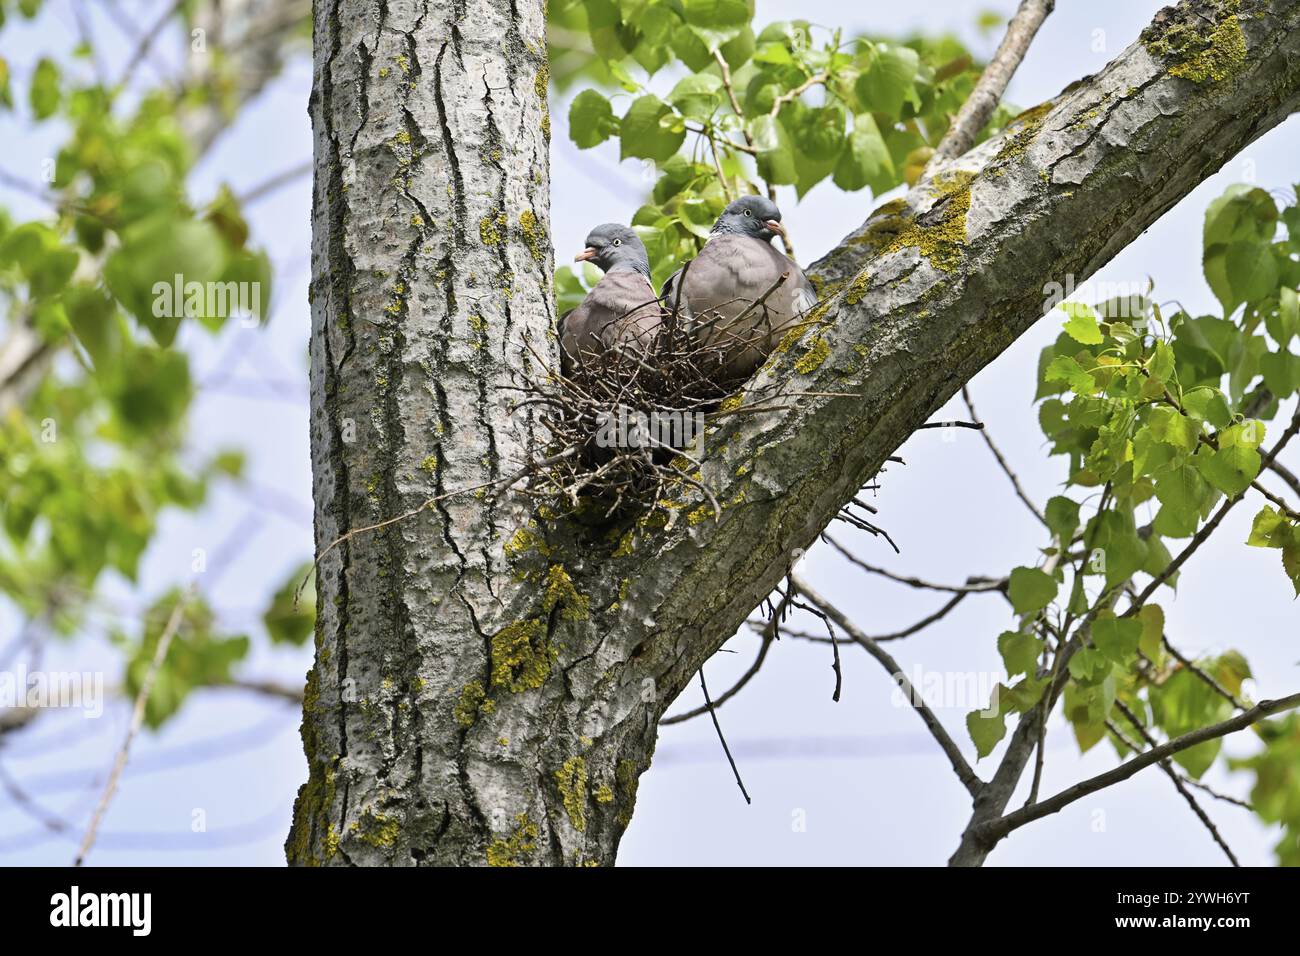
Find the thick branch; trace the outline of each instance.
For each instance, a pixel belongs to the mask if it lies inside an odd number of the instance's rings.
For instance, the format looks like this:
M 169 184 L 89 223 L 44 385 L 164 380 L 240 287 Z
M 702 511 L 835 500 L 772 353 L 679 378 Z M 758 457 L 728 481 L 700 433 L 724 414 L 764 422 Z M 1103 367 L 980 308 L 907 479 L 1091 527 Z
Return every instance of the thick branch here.
M 1275 713 L 1300 706 L 1300 692 L 1281 699 L 1262 701 L 1253 708 L 1221 723 L 1197 729 L 1135 756 L 1128 762 L 1070 787 L 1054 796 L 1006 815 L 981 827 L 978 832 L 985 841 L 994 842 L 1013 830 L 1053 813 L 1090 794 L 1128 779 L 1143 769 L 1200 743 L 1219 738 L 1250 726 Z
M 1019 66 L 1042 23 L 1054 8 L 1054 0 L 1023 0 L 993 58 L 935 151 L 932 163 L 938 164 L 957 157 L 969 150 L 999 103 L 1011 78 Z

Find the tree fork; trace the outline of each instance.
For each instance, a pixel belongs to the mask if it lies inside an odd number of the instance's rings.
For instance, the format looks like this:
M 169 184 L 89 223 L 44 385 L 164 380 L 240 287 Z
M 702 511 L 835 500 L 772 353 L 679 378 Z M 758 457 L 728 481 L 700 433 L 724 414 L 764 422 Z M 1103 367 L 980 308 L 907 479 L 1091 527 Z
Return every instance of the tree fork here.
M 650 763 L 658 717 L 831 519 L 916 427 L 1043 314 L 1046 284 L 1085 279 L 1224 162 L 1295 109 L 1300 98 L 1300 0 L 1197 0 L 1160 13 L 1141 39 L 1103 70 L 1018 119 L 1002 136 L 941 167 L 903 199 L 886 205 L 812 269 L 824 301 L 758 376 L 755 386 L 786 382 L 811 395 L 782 410 L 718 418 L 701 474 L 724 507 L 719 521 L 685 487 L 671 526 L 598 527 L 536 515 L 519 492 L 451 500 L 412 519 L 348 541 L 322 559 L 318 574 L 317 660 L 309 679 L 302 727 L 310 765 L 287 848 L 291 863 L 610 864 L 632 811 L 638 777 Z M 432 496 L 505 476 L 533 457 L 543 436 L 526 415 L 509 416 L 506 403 L 533 346 L 553 355 L 543 12 L 539 2 L 375 3 L 320 0 L 315 17 L 312 441 L 318 549 L 347 531 L 409 510 Z M 992 820 L 1010 797 L 996 781 L 980 795 Z

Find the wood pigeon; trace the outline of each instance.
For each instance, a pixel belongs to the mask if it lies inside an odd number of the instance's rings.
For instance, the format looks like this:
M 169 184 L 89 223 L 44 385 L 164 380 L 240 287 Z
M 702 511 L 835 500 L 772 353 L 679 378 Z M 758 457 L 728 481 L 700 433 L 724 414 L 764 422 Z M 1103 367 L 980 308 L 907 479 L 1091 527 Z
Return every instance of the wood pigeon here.
M 580 305 L 562 316 L 559 323 L 562 371 L 569 378 L 585 364 L 593 364 L 607 351 L 619 347 L 638 355 L 648 351 L 663 322 L 664 315 L 651 281 L 648 257 L 644 244 L 632 229 L 615 223 L 596 226 L 587 237 L 585 249 L 575 256 L 575 261 L 590 261 L 606 272 Z
M 817 302 L 817 293 L 799 266 L 772 246 L 773 238 L 784 234 L 779 207 L 767 197 L 749 194 L 730 203 L 715 224 L 710 237 L 700 254 L 690 263 L 681 286 L 680 320 L 693 329 L 698 345 L 716 351 L 721 375 L 730 380 L 747 378 L 759 367 L 783 337 Z M 664 308 L 671 310 L 677 301 L 680 271 L 669 278 L 661 291 Z M 757 308 L 750 308 L 786 272 L 790 276 Z

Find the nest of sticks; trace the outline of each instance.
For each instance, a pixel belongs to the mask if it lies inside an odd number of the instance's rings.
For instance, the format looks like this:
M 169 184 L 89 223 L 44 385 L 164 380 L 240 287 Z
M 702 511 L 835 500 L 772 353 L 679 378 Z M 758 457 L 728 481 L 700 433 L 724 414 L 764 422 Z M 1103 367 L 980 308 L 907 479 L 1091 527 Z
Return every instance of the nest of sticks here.
M 533 406 L 549 436 L 542 456 L 531 471 L 524 491 L 554 514 L 586 514 L 600 521 L 633 512 L 663 511 L 670 526 L 678 513 L 672 502 L 683 486 L 697 490 L 717 517 L 722 511 L 714 493 L 704 482 L 701 469 L 706 426 L 726 415 L 778 410 L 768 399 L 790 396 L 773 385 L 760 389 L 759 400 L 731 410 L 719 406 L 746 381 L 730 371 L 738 357 L 770 355 L 777 337 L 807 324 L 800 322 L 774 330 L 764 302 L 789 278 L 787 273 L 731 320 L 716 312 L 686 316 L 678 293 L 671 303 L 662 297 L 635 306 L 608 327 L 612 331 L 600 350 L 573 356 L 572 366 L 563 373 L 527 342 L 538 370 L 526 376 L 516 407 Z M 630 321 L 649 307 L 658 307 L 658 319 L 650 323 Z

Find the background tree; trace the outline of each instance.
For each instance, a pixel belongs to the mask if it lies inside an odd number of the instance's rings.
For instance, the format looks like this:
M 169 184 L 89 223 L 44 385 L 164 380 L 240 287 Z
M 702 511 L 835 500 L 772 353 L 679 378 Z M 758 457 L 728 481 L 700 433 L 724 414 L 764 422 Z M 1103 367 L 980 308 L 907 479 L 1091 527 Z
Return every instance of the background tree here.
M 816 182 L 817 168 L 887 185 L 910 171 L 917 184 L 813 266 L 823 302 L 711 428 L 703 467 L 665 506 L 683 519 L 595 526 L 534 511 L 520 482 L 549 449 L 536 413 L 501 401 L 554 347 L 546 223 L 546 74 L 541 7 L 480 2 L 465 8 L 390 4 L 375 18 L 351 3 L 332 3 L 317 23 L 314 121 L 317 137 L 313 322 L 313 445 L 321 610 L 303 723 L 311 776 L 300 795 L 288 848 L 291 863 L 611 863 L 666 707 L 745 617 L 777 588 L 776 622 L 794 605 L 853 631 L 790 567 L 931 412 L 1039 317 L 1049 282 L 1086 277 L 1208 173 L 1295 108 L 1293 2 L 1188 2 L 1166 12 L 1105 70 L 1019 117 L 978 150 L 926 168 L 953 90 L 970 83 L 959 51 L 856 42 L 814 43 L 805 24 L 751 31 L 747 3 L 583 4 L 567 25 L 584 21 L 610 75 L 636 96 L 620 120 L 597 93 L 574 99 L 573 130 L 581 145 L 617 132 L 625 152 L 663 165 L 653 205 L 639 212 L 658 272 L 683 253 L 723 200 L 748 182 Z M 1261 455 L 1265 419 L 1294 388 L 1289 371 L 1252 390 L 1261 356 L 1289 370 L 1287 317 L 1254 336 L 1264 315 L 1289 313 L 1289 239 L 1275 247 L 1272 199 L 1246 191 L 1228 195 L 1209 217 L 1207 254 L 1226 317 L 1206 320 L 1150 312 L 1158 324 L 1139 333 L 1115 311 L 1072 308 L 1066 335 L 1044 364 L 1044 394 L 1071 393 L 1044 414 L 1077 486 L 1101 490 L 1084 503 L 1059 495 L 1042 515 L 1051 543 L 1040 566 L 1015 569 L 1003 587 L 1021 622 L 1000 639 L 1012 678 L 988 714 L 967 722 L 980 753 L 991 752 L 1012 712 L 1020 718 L 991 783 L 982 783 L 926 708 L 919 708 L 975 802 L 955 863 L 976 864 L 1009 831 L 1060 807 L 1072 791 L 1004 812 L 1059 699 L 1085 745 L 1110 732 L 1123 748 L 1172 738 L 1122 766 L 1116 778 L 1175 755 L 1197 772 L 1191 749 L 1300 702 L 1300 696 L 1248 706 L 1211 670 L 1182 663 L 1167 644 L 1152 597 L 1214 529 L 1211 508 L 1232 508 L 1300 426 L 1299 418 Z M 643 92 L 622 60 L 652 72 L 672 56 L 693 70 L 665 102 Z M 1254 542 L 1293 550 L 1294 511 L 1262 511 Z M 1141 535 L 1132 508 L 1155 495 L 1161 512 Z M 706 163 L 676 158 L 688 134 Z M 787 405 L 769 404 L 785 383 L 800 393 Z M 828 89 L 816 108 L 799 98 L 818 84 Z M 1139 570 L 1151 580 L 1117 605 Z M 1162 538 L 1192 540 L 1172 559 Z M 1222 705 L 1242 711 L 1218 725 Z M 723 505 L 716 517 L 701 484 Z

